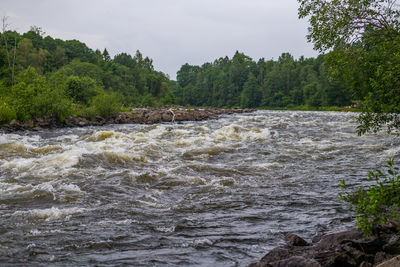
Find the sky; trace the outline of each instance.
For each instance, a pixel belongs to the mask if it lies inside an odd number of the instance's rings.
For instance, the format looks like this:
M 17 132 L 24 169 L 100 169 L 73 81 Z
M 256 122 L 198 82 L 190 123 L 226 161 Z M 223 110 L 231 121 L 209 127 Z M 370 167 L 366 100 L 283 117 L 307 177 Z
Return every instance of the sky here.
M 85 43 L 92 49 L 108 50 L 112 56 L 123 52 L 134 55 L 137 50 L 152 59 L 155 69 L 164 72 L 174 79 L 182 64 L 201 65 L 206 62 L 211 62 L 220 57 L 232 57 L 237 50 L 256 60 L 261 58 L 276 59 L 284 52 L 289 52 L 296 58 L 301 56 L 314 57 L 318 55 L 306 38 L 308 24 L 307 20 L 299 20 L 297 14 L 298 4 L 296 0 L 33 0 L 1 0 L 0 17 L 8 16 L 9 29 L 23 33 L 29 30 L 31 26 L 38 26 L 51 37 L 65 40 L 76 39 Z

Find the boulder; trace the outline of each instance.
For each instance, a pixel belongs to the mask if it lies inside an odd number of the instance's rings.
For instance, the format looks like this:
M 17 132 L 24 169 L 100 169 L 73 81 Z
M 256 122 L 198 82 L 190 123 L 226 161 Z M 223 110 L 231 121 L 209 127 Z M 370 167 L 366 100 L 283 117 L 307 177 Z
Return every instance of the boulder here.
M 384 252 L 395 255 L 400 254 L 400 234 L 399 234 L 392 236 L 392 237 L 388 242 L 387 244 L 383 246 L 383 248 Z
M 376 266 L 379 267 L 399 267 L 400 265 L 400 255 L 399 255 L 395 257 L 382 263 Z
M 323 235 L 316 245 L 316 250 L 327 250 L 336 247 L 346 240 L 356 240 L 364 238 L 362 232 L 356 229 L 352 229 L 345 231 L 332 233 Z
M 291 247 L 294 246 L 309 246 L 309 243 L 302 238 L 292 233 L 288 233 L 285 237 L 284 239 L 287 245 Z
M 277 267 L 322 267 L 320 266 L 322 265 L 313 259 L 307 259 L 303 257 L 299 256 L 295 256 L 282 260 L 270 263 L 266 266 Z

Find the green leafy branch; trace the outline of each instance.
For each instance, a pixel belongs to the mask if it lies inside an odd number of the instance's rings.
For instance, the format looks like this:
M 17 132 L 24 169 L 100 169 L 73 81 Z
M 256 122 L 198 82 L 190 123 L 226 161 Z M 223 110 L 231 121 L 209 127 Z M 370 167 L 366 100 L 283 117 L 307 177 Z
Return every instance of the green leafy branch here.
M 340 200 L 348 203 L 351 211 L 355 212 L 356 220 L 356 226 L 363 231 L 366 236 L 370 235 L 375 226 L 386 223 L 390 223 L 400 226 L 400 212 L 399 208 L 400 202 L 400 175 L 399 168 L 394 165 L 394 160 L 390 159 L 387 163 L 385 172 L 378 170 L 374 172 L 369 172 L 368 179 L 373 184 L 367 188 L 360 187 L 354 192 L 350 192 L 344 180 L 341 180 L 339 187 L 343 189 L 344 193 L 339 193 Z

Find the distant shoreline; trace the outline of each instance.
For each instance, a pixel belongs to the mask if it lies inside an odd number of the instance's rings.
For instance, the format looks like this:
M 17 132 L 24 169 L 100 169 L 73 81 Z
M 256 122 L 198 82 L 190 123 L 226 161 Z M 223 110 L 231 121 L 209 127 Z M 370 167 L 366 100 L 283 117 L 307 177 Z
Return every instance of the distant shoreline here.
M 247 113 L 255 111 L 255 109 L 244 109 L 230 108 L 226 109 L 222 108 L 189 108 L 177 106 L 173 106 L 169 107 L 160 107 L 154 108 L 150 107 L 146 108 L 134 108 L 130 111 L 117 113 L 109 118 L 105 118 L 97 115 L 93 120 L 90 120 L 72 115 L 61 123 L 53 119 L 37 119 L 29 120 L 25 122 L 21 122 L 14 120 L 8 124 L 0 125 L 0 132 L 9 133 L 19 131 L 37 131 L 45 129 L 51 129 L 73 127 L 98 126 L 109 124 L 150 124 L 166 122 L 199 121 L 211 119 L 215 119 L 224 114 Z

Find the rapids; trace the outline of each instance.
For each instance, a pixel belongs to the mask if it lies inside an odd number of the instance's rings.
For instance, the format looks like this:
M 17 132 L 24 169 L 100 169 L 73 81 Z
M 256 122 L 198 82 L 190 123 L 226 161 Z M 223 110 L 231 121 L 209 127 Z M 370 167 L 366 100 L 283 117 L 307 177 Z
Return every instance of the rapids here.
M 258 111 L 250 114 L 225 115 L 216 120 L 175 124 L 131 125 L 111 125 L 100 127 L 69 128 L 36 132 L 20 132 L 0 135 L 0 265 L 79 265 L 190 266 L 243 266 L 259 260 L 262 255 L 282 241 L 283 233 L 292 232 L 309 239 L 317 233 L 351 226 L 353 219 L 343 203 L 338 202 L 338 180 L 345 178 L 350 186 L 357 186 L 366 181 L 368 171 L 382 167 L 387 159 L 400 154 L 400 137 L 383 133 L 359 137 L 355 132 L 357 113 Z

